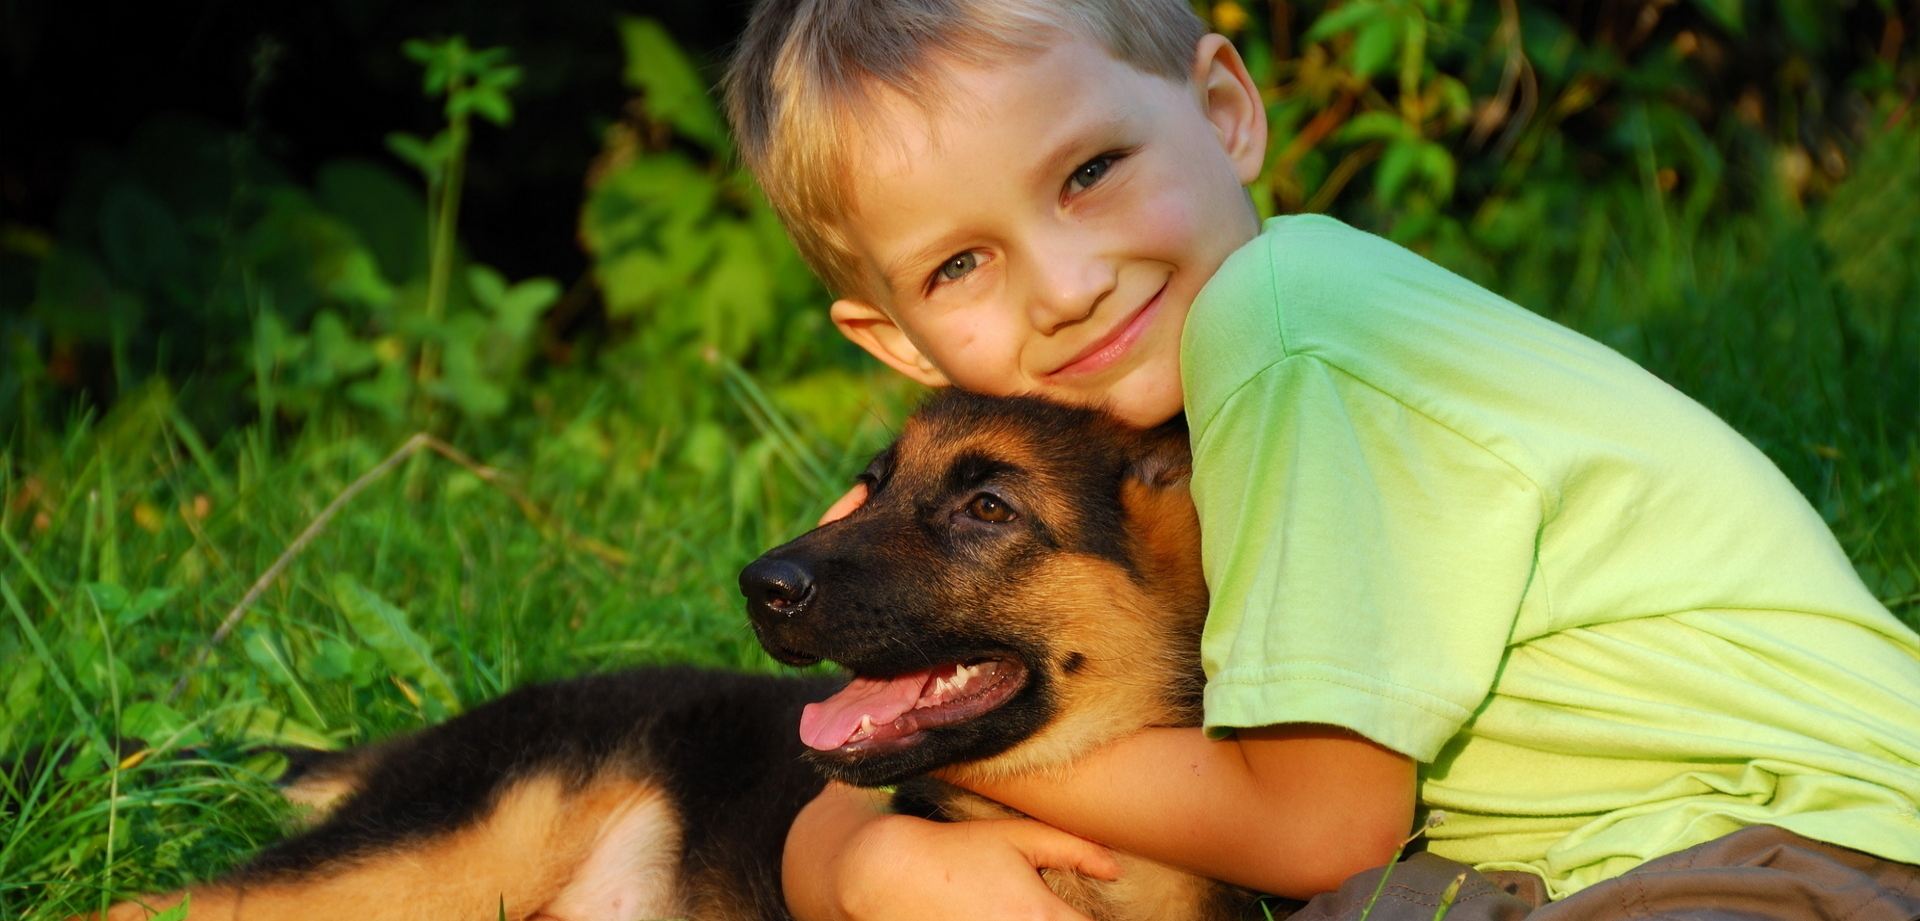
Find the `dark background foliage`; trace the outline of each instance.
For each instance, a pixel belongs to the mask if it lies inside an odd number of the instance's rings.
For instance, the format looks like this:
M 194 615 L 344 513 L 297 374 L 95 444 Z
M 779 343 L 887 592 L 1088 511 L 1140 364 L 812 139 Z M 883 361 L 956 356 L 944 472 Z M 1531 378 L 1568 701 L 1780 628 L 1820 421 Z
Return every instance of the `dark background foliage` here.
M 551 278 L 562 287 L 522 346 L 539 354 L 509 364 L 508 403 L 531 394 L 517 383 L 647 335 L 649 298 L 630 291 L 636 270 L 681 283 L 749 250 L 724 244 L 671 271 L 628 268 L 609 309 L 610 262 L 633 241 L 594 235 L 590 193 L 636 159 L 683 157 L 695 172 L 725 177 L 718 201 L 685 203 L 687 220 L 753 212 L 753 193 L 731 176 L 725 139 L 704 138 L 648 97 L 647 79 L 675 66 L 630 41 L 619 21 L 640 14 L 660 24 L 705 86 L 745 16 L 745 3 L 398 4 L 328 0 L 306 4 L 11 3 L 4 9 L 6 104 L 0 127 L 0 199 L 7 229 L 0 307 L 18 362 L 0 377 L 0 420 L 15 420 L 26 398 L 36 411 L 105 404 L 151 373 L 227 396 L 255 378 L 253 404 L 211 400 L 196 411 L 215 428 L 337 396 L 292 394 L 290 403 L 261 392 L 256 317 L 277 312 L 292 335 L 308 333 L 326 299 L 272 284 L 273 268 L 351 259 L 356 244 L 373 251 L 384 281 L 402 286 L 422 255 L 407 251 L 409 196 L 366 172 L 408 181 L 386 138 L 435 124 L 437 101 L 419 92 L 419 68 L 398 49 L 412 37 L 461 35 L 472 48 L 507 47 L 519 71 L 510 126 L 473 132 L 457 214 L 462 259 L 494 268 L 506 279 Z M 1271 211 L 1322 210 L 1394 235 L 1550 314 L 1564 293 L 1544 263 L 1591 264 L 1601 218 L 1653 195 L 1681 221 L 1819 199 L 1852 172 L 1863 143 L 1901 119 L 1914 94 L 1913 13 L 1885 0 L 1747 2 L 1720 0 L 1551 3 L 1353 0 L 1343 3 L 1212 4 L 1201 11 L 1239 42 L 1272 102 L 1275 143 L 1258 198 Z M 819 296 L 790 261 L 759 291 L 735 292 L 748 305 L 742 317 L 687 330 L 679 345 L 717 345 L 749 365 L 829 361 L 846 367 L 850 353 L 834 344 L 796 349 L 793 341 L 822 334 L 818 319 L 793 323 Z M 228 252 L 282 187 L 318 194 L 317 213 L 349 218 L 342 239 L 258 241 L 244 253 Z M 405 303 L 371 303 L 341 316 L 343 334 L 371 342 L 395 328 Z M 318 376 L 320 389 L 375 372 Z

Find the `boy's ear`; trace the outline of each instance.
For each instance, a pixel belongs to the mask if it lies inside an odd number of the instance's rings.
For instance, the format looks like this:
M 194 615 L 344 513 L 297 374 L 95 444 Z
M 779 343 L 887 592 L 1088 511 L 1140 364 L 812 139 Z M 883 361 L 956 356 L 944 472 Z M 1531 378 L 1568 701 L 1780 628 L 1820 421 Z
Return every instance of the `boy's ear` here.
M 924 385 L 931 387 L 944 387 L 950 382 L 946 378 L 883 310 L 862 301 L 841 298 L 830 307 L 831 319 L 844 336 L 895 370 Z
M 1218 34 L 1208 34 L 1197 44 L 1191 77 L 1193 86 L 1199 89 L 1205 115 L 1213 125 L 1242 185 L 1250 185 L 1257 179 L 1265 164 L 1267 137 L 1266 109 L 1258 89 L 1236 49 L 1228 39 Z

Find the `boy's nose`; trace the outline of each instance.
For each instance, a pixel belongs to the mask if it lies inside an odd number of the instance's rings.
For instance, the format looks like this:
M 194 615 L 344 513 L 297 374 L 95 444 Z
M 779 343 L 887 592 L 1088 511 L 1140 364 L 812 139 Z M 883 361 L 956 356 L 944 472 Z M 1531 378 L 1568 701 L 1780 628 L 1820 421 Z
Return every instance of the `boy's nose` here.
M 1036 282 L 1028 297 L 1030 321 L 1035 329 L 1048 335 L 1084 320 L 1093 314 L 1102 300 L 1114 290 L 1117 273 L 1108 260 L 1077 254 L 1043 254 L 1036 259 L 1032 276 Z

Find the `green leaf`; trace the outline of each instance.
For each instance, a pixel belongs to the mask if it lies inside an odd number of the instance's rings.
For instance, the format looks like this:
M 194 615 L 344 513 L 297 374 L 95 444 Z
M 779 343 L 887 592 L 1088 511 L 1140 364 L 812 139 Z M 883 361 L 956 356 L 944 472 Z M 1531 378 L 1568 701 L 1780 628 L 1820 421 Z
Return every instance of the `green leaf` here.
M 512 121 L 512 107 L 505 93 L 491 87 L 477 86 L 455 95 L 450 108 L 454 112 L 469 111 L 498 126 L 506 126 Z
M 410 626 L 406 612 L 390 603 L 346 574 L 338 574 L 330 584 L 340 611 L 356 635 L 377 654 L 391 672 L 409 681 L 431 700 L 437 702 L 446 714 L 458 710 L 458 700 L 451 681 L 433 660 L 430 647 Z
M 694 300 L 696 315 L 701 317 L 702 340 L 731 358 L 740 359 L 752 343 L 760 339 L 775 319 L 773 282 L 756 239 L 744 228 L 733 226 L 722 230 L 717 259 L 706 273 L 705 283 Z
M 315 199 L 330 213 L 349 226 L 371 252 L 383 277 L 399 281 L 426 275 L 426 210 L 419 188 L 386 164 L 351 159 L 326 162 L 319 167 L 315 179 Z M 412 141 L 424 146 L 424 142 L 412 137 Z M 424 150 L 411 152 L 426 155 Z
M 1438 74 L 1434 79 L 1435 84 L 1439 87 L 1441 104 L 1449 121 L 1463 123 L 1472 115 L 1472 103 L 1469 90 L 1463 82 L 1447 74 Z
M 405 56 L 419 63 L 424 64 L 428 63 L 434 59 L 436 52 L 436 47 L 421 39 L 413 39 L 402 42 L 402 51 Z
M 625 85 L 644 94 L 643 104 L 650 115 L 672 126 L 683 135 L 718 153 L 728 153 L 730 149 L 717 109 L 708 95 L 706 84 L 691 62 L 657 21 L 648 18 L 624 16 L 617 23 L 627 62 L 624 77 Z
M 1361 113 L 1345 123 L 1335 135 L 1335 140 L 1345 143 L 1358 143 L 1368 141 L 1397 139 L 1411 136 L 1413 130 L 1398 113 L 1376 110 Z
M 122 587 L 112 584 L 94 582 L 85 584 L 86 589 L 104 614 L 112 618 L 117 626 L 130 626 L 144 621 L 179 594 L 179 587 L 155 587 L 144 589 L 137 595 L 132 594 Z
M 1381 4 L 1374 0 L 1355 0 L 1340 5 L 1318 17 L 1303 36 L 1300 42 L 1307 44 L 1323 41 L 1333 36 L 1347 32 L 1377 16 L 1387 15 Z
M 655 253 L 640 250 L 601 261 L 595 266 L 595 274 L 603 290 L 609 315 L 615 317 L 632 316 L 649 310 L 669 292 L 677 289 L 661 258 Z
M 1381 159 L 1378 169 L 1375 188 L 1375 194 L 1382 203 L 1389 205 L 1398 203 L 1401 191 L 1417 165 L 1421 154 L 1421 142 L 1412 140 L 1400 140 L 1389 145 Z
M 12 665 L 13 673 L 6 681 L 3 714 L 6 718 L 0 721 L 0 750 L 15 751 L 7 744 L 13 741 L 12 734 L 16 726 L 30 725 L 26 719 L 42 702 L 40 692 L 46 669 L 37 658 L 29 656 L 16 657 Z
M 1576 59 L 1583 46 L 1580 37 L 1550 6 L 1527 4 L 1521 8 L 1522 25 L 1521 34 L 1524 51 L 1529 60 L 1548 84 L 1568 79 L 1576 73 Z
M 490 48 L 473 50 L 464 57 L 464 72 L 470 76 L 478 77 L 483 74 L 510 67 L 507 63 L 511 55 L 510 49 L 500 46 Z
M 328 751 L 335 747 L 334 740 L 310 726 L 267 705 L 255 702 L 222 708 L 211 715 L 209 722 L 217 734 L 233 738 L 239 742 L 260 745 L 291 745 Z
M 310 339 L 312 345 L 315 364 L 327 380 L 351 378 L 372 370 L 379 361 L 372 347 L 354 338 L 336 312 L 327 309 L 316 317 Z
M 412 377 L 401 362 L 382 363 L 379 371 L 373 378 L 356 382 L 347 388 L 348 399 L 355 404 L 378 412 L 388 419 L 397 421 L 403 416 L 405 408 L 411 397 L 413 384 Z
M 525 280 L 508 289 L 494 306 L 496 326 L 501 333 L 515 340 L 522 340 L 530 333 L 535 322 L 561 295 L 561 286 L 553 279 L 541 277 Z
M 380 679 L 380 658 L 372 651 L 332 638 L 326 638 L 319 643 L 308 665 L 314 677 L 323 682 L 347 681 L 353 688 L 367 687 Z
M 1438 143 L 1428 141 L 1421 144 L 1419 150 L 1419 170 L 1429 181 L 1437 199 L 1444 201 L 1452 196 L 1457 170 L 1456 164 L 1451 152 Z
M 509 90 L 519 85 L 523 76 L 523 69 L 516 65 L 501 64 L 475 74 L 475 82 L 477 86 L 503 91 Z M 504 52 L 506 49 L 496 49 Z
M 1694 4 L 1722 27 L 1736 35 L 1744 34 L 1743 0 L 1694 0 Z
M 504 412 L 509 404 L 509 395 L 482 362 L 479 350 L 479 340 L 485 331 L 478 320 L 470 314 L 448 321 L 443 328 L 442 375 L 430 385 L 430 393 L 453 404 L 474 418 L 492 418 Z
M 488 310 L 497 310 L 499 305 L 505 299 L 507 289 L 505 279 L 497 270 L 483 264 L 476 264 L 469 267 L 468 274 L 469 288 L 476 302 Z
M 191 902 L 190 893 L 184 893 L 179 903 L 150 917 L 147 921 L 186 921 L 190 912 Z
M 322 285 L 325 292 L 337 300 L 377 308 L 384 308 L 392 303 L 396 292 L 380 273 L 379 265 L 370 252 L 361 246 L 356 246 L 337 252 L 333 261 L 315 265 L 316 281 Z
M 422 174 L 432 179 L 437 179 L 440 167 L 432 158 L 427 141 L 417 136 L 402 132 L 390 132 L 385 139 L 386 145 L 390 152 Z
M 1351 50 L 1351 66 L 1355 73 L 1362 78 L 1369 78 L 1381 71 L 1394 56 L 1404 30 L 1405 20 L 1398 15 L 1382 15 L 1367 21 L 1359 30 Z
M 471 65 L 467 62 L 473 55 L 468 49 L 464 37 L 456 35 L 438 42 L 415 39 L 404 42 L 401 49 L 406 56 L 423 65 L 423 92 L 430 97 L 445 92 L 457 75 L 466 71 Z
M 158 701 L 142 700 L 129 703 L 121 711 L 118 732 L 122 738 L 138 739 L 150 747 L 178 748 L 196 746 L 204 741 L 203 734 L 194 722 L 168 705 Z

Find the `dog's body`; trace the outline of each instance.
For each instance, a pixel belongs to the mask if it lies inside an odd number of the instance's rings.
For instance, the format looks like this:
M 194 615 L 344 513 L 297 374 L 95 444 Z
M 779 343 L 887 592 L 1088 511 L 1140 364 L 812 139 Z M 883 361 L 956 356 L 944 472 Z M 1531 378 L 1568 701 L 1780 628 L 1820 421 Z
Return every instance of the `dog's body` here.
M 794 816 L 830 777 L 866 786 L 896 784 L 900 810 L 950 822 L 1010 815 L 1003 807 L 926 776 L 937 767 L 956 779 L 1048 771 L 1144 726 L 1198 724 L 1201 684 L 1197 640 L 1205 606 L 1183 431 L 1137 432 L 1099 414 L 1027 400 L 992 400 L 948 392 L 929 401 L 864 475 L 872 496 L 860 511 L 772 551 L 741 574 L 756 632 L 774 657 L 796 665 L 831 659 L 855 672 L 853 684 L 703 671 L 648 669 L 526 688 L 413 735 L 294 765 L 288 797 L 315 805 L 319 822 L 225 879 L 192 889 L 192 919 L 550 919 L 580 921 L 785 919 L 778 874 L 783 839 Z M 1117 884 L 1049 872 L 1048 883 L 1072 904 L 1101 921 L 1239 918 L 1254 904 L 1251 893 L 1131 858 Z M 115 907 L 114 921 L 146 916 L 139 903 Z M 154 909 L 179 902 L 179 893 L 142 901 Z

